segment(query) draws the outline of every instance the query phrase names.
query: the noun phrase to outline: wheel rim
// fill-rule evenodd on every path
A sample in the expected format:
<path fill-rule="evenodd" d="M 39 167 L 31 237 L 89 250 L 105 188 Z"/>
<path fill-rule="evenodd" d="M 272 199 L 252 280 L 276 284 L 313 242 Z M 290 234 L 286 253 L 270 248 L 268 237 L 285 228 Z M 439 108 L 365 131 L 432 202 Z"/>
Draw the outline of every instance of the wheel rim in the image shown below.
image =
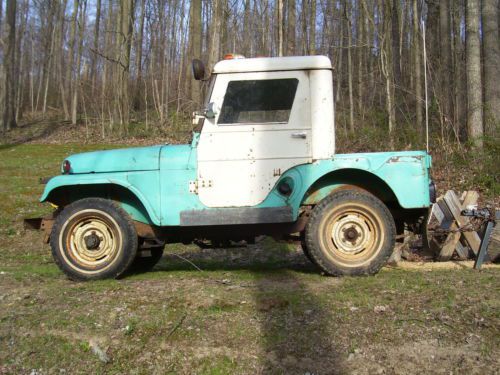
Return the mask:
<path fill-rule="evenodd" d="M 110 215 L 100 210 L 88 209 L 76 213 L 67 220 L 61 231 L 60 245 L 62 245 L 63 255 L 68 265 L 80 272 L 89 273 L 100 272 L 111 266 L 119 254 L 122 246 L 122 239 L 121 232 L 117 223 Z"/>
<path fill-rule="evenodd" d="M 346 267 L 357 267 L 362 266 L 368 263 L 376 256 L 383 246 L 384 240 L 384 235 L 383 224 L 377 213 L 373 211 L 370 207 L 360 203 L 350 203 L 334 207 L 323 219 L 320 229 L 322 246 L 327 256 L 332 260 Z"/>

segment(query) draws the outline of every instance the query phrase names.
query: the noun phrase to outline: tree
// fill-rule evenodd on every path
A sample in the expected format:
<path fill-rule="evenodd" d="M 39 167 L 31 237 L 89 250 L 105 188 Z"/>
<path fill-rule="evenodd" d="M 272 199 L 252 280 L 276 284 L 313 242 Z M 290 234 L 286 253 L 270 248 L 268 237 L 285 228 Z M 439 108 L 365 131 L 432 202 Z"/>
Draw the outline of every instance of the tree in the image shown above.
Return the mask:
<path fill-rule="evenodd" d="M 344 14 L 346 21 L 348 40 L 347 56 L 348 58 L 348 83 L 349 105 L 349 128 L 352 133 L 354 133 L 354 113 L 353 90 L 353 74 L 352 51 L 352 26 L 351 19 L 352 15 L 351 2 L 347 0 L 344 5 Z"/>
<path fill-rule="evenodd" d="M 309 23 L 309 54 L 311 55 L 315 55 L 316 53 L 316 0 L 310 0 L 311 2 L 310 14 Z"/>
<path fill-rule="evenodd" d="M 78 24 L 78 45 L 76 65 L 76 70 L 73 87 L 71 111 L 71 120 L 73 125 L 77 124 L 78 109 L 79 93 L 80 89 L 81 73 L 80 74 L 83 48 L 83 44 L 85 24 L 85 19 L 87 0 L 83 0 L 80 4 L 81 8 Z"/>
<path fill-rule="evenodd" d="M 487 135 L 492 136 L 497 136 L 500 125 L 500 57 L 499 34 L 499 0 L 482 0 L 482 26 L 484 46 L 484 76 L 485 80 L 484 85 L 485 121 L 485 130 Z"/>
<path fill-rule="evenodd" d="M 15 107 L 16 87 L 18 77 L 15 60 L 16 42 L 16 12 L 17 4 L 16 0 L 7 0 L 6 9 L 6 19 L 5 24 L 7 39 L 6 37 L 4 60 L 3 58 L 4 79 L 3 117 L 2 117 L 4 130 L 7 131 L 17 126 L 16 121 L 16 111 Z"/>
<path fill-rule="evenodd" d="M 292 56 L 296 54 L 296 5 L 295 0 L 288 0 L 287 15 L 287 55 Z"/>
<path fill-rule="evenodd" d="M 96 14 L 94 28 L 93 51 L 91 55 L 90 79 L 93 85 L 95 81 L 96 69 L 97 56 L 96 52 L 98 51 L 99 47 L 100 22 L 101 16 L 101 0 L 97 0 L 96 7 Z"/>
<path fill-rule="evenodd" d="M 480 22 L 480 9 L 479 0 L 466 0 L 466 60 L 467 82 L 467 118 L 468 136 L 475 146 L 482 149 L 483 121 L 482 85 L 481 68 L 481 47 L 479 30 Z"/>
<path fill-rule="evenodd" d="M 421 58 L 420 38 L 419 27 L 419 21 L 420 21 L 418 9 L 418 0 L 412 0 L 413 12 L 413 19 L 412 17 L 413 25 L 413 53 L 414 59 L 413 63 L 414 73 L 415 99 L 416 125 L 417 129 L 421 136 L 423 135 L 423 118 L 422 95 L 422 82 L 421 65 L 422 67 Z"/>
<path fill-rule="evenodd" d="M 212 69 L 219 57 L 220 53 L 220 43 L 221 29 L 222 11 L 223 7 L 222 0 L 213 0 L 213 10 L 211 26 L 211 35 L 209 48 L 208 55 L 209 55 L 208 62 L 208 69 Z"/>
<path fill-rule="evenodd" d="M 283 44 L 284 24 L 283 9 L 284 3 L 283 5 L 283 0 L 278 0 L 277 8 L 278 28 L 278 56 L 283 56 L 283 48 L 284 50 Z"/>
<path fill-rule="evenodd" d="M 191 0 L 190 13 L 189 27 L 190 31 L 189 35 L 190 39 L 190 55 L 191 59 L 189 61 L 194 58 L 202 58 L 202 21 L 201 23 L 202 15 L 202 5 L 201 0 Z M 190 89 L 190 98 L 196 105 L 200 104 L 201 97 L 199 84 L 195 82 L 191 82 Z M 189 71 L 190 73 L 188 79 L 192 80 L 193 78 L 192 73 L 190 68 Z"/>
<path fill-rule="evenodd" d="M 3 12 L 3 0 L 0 0 L 0 31 L 2 30 L 2 26 Z M 1 34 L 0 36 L 1 38 Z"/>
<path fill-rule="evenodd" d="M 453 116 L 453 111 L 452 106 L 453 102 L 452 95 L 454 90 L 450 90 L 452 70 L 451 40 L 450 17 L 449 0 L 441 0 L 439 4 L 440 20 L 440 76 L 441 85 L 440 85 L 442 113 L 444 123 L 451 123 Z"/>
<path fill-rule="evenodd" d="M 118 92 L 118 109 L 120 113 L 120 124 L 125 125 L 125 129 L 128 129 L 129 118 L 130 114 L 129 91 L 130 58 L 133 26 L 135 10 L 135 4 L 134 0 L 122 0 L 120 4 L 119 23 L 120 27 L 118 52 L 119 50 L 118 67 L 119 71 Z"/>
<path fill-rule="evenodd" d="M 381 68 L 385 81 L 385 94 L 386 98 L 385 100 L 388 119 L 388 129 L 391 136 L 391 141 L 393 140 L 392 135 L 396 122 L 394 92 L 394 74 L 392 54 L 396 52 L 392 50 L 392 23 L 393 19 L 392 14 L 392 5 L 390 0 L 384 0 L 383 13 L 383 29 L 381 35 L 381 41 L 380 58 Z"/>

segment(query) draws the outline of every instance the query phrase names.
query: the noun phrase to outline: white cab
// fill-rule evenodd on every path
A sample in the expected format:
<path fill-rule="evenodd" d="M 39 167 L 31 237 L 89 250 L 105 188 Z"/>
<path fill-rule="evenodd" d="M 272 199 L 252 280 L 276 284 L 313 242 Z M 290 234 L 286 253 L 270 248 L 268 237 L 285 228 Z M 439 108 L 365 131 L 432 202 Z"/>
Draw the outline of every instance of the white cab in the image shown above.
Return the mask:
<path fill-rule="evenodd" d="M 220 62 L 215 66 L 216 80 L 209 101 L 215 111 L 215 117 L 205 119 L 198 147 L 198 192 L 201 202 L 209 207 L 232 207 L 255 206 L 265 199 L 283 173 L 294 166 L 332 157 L 334 152 L 334 131 L 331 63 L 327 57 L 313 57 L 264 58 L 231 60 Z"/>

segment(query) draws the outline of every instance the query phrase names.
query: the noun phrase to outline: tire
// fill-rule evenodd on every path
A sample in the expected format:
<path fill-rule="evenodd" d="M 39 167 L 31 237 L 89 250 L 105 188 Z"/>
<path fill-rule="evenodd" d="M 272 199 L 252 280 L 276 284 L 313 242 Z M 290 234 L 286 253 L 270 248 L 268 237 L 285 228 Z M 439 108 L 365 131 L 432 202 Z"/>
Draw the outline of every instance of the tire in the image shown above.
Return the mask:
<path fill-rule="evenodd" d="M 305 238 L 305 233 L 304 231 L 300 233 L 300 241 L 303 252 L 307 259 L 312 263 L 316 265 L 314 258 L 312 257 L 308 248 L 307 245 Z"/>
<path fill-rule="evenodd" d="M 392 253 L 395 244 L 396 230 L 394 219 L 385 204 L 374 196 L 366 192 L 357 190 L 342 190 L 323 199 L 313 210 L 306 226 L 305 237 L 306 247 L 315 264 L 319 266 L 327 275 L 337 276 L 375 274 L 387 261 Z"/>
<path fill-rule="evenodd" d="M 138 237 L 134 226 L 128 214 L 117 204 L 113 201 L 99 198 L 86 198 L 74 202 L 63 209 L 56 219 L 50 237 L 50 243 L 54 260 L 59 267 L 70 279 L 79 281 L 112 278 L 118 278 L 129 268 L 136 256 L 138 247 Z"/>
<path fill-rule="evenodd" d="M 146 272 L 152 270 L 157 263 L 161 260 L 164 251 L 164 247 L 155 247 L 157 248 L 152 248 L 145 251 L 151 252 L 149 256 L 145 256 L 139 252 L 138 253 L 131 266 L 130 269 L 133 272 Z"/>

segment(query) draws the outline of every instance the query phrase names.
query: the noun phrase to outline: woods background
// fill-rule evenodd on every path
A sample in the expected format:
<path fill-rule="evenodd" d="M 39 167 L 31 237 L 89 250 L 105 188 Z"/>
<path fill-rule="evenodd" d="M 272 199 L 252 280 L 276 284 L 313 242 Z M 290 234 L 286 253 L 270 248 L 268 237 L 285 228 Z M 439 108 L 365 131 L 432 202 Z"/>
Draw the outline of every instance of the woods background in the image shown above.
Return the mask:
<path fill-rule="evenodd" d="M 500 117 L 499 0 L 292 0 L 122 0 L 0 0 L 0 52 L 1 70 L 0 101 L 4 134 L 27 118 L 39 117 L 84 124 L 87 130 L 98 128 L 102 139 L 114 134 L 125 136 L 136 126 L 151 131 L 173 132 L 190 130 L 187 118 L 192 110 L 199 108 L 203 87 L 191 77 L 190 62 L 192 58 L 201 58 L 210 67 L 227 52 L 243 53 L 246 57 L 323 54 L 330 57 L 335 69 L 334 78 L 337 130 L 347 137 L 369 127 L 390 136 L 388 140 L 404 136 L 407 143 L 421 144 L 425 128 L 423 24 L 427 35 L 429 117 L 433 141 L 443 144 L 468 142 L 481 149 L 484 139 L 496 138 Z"/>

